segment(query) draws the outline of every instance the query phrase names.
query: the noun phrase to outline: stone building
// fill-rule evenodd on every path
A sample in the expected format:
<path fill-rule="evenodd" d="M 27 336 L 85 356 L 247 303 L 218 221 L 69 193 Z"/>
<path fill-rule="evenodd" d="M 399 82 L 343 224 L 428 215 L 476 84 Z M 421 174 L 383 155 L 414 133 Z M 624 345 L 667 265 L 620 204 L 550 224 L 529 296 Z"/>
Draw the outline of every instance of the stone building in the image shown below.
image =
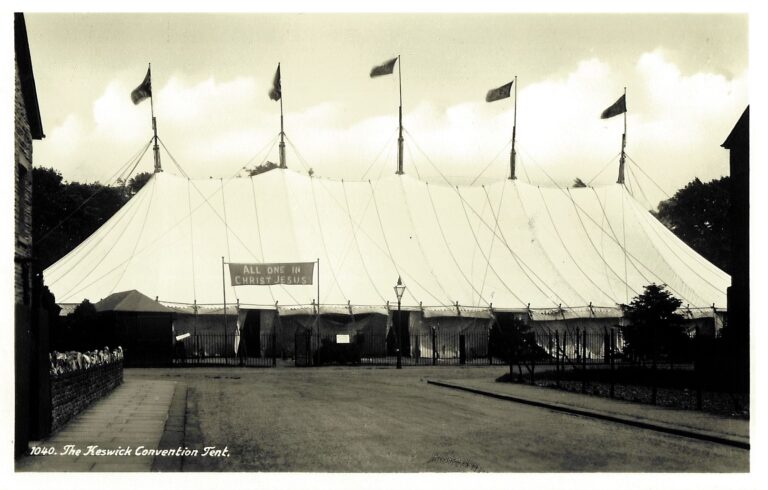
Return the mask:
<path fill-rule="evenodd" d="M 750 166 L 749 107 L 747 107 L 733 128 L 726 140 L 721 146 L 729 151 L 730 176 L 731 180 L 731 204 L 730 215 L 732 248 L 734 252 L 731 287 L 728 288 L 728 324 L 731 330 L 731 339 L 736 352 L 732 353 L 738 364 L 739 382 L 744 384 L 742 388 L 747 389 L 749 382 L 750 308 L 749 239 L 749 170 Z"/>
<path fill-rule="evenodd" d="M 47 354 L 47 333 L 40 328 L 37 302 L 36 279 L 32 235 L 32 184 L 33 140 L 39 140 L 44 137 L 24 17 L 20 12 L 14 16 L 15 48 L 15 153 L 14 165 L 15 185 L 15 249 L 14 253 L 15 271 L 15 400 L 16 419 L 15 430 L 15 450 L 17 454 L 25 449 L 29 439 L 42 435 L 45 431 L 45 417 L 41 415 L 44 409 L 47 380 L 47 367 L 44 361 Z"/>

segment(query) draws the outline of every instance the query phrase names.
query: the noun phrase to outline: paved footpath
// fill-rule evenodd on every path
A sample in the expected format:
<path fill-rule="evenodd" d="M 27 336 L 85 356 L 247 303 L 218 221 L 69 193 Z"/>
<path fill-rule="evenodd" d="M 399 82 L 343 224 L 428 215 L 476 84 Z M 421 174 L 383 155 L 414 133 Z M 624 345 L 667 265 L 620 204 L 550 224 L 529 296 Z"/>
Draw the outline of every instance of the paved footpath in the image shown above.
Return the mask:
<path fill-rule="evenodd" d="M 154 450 L 161 446 L 161 438 L 167 443 L 169 434 L 183 431 L 183 406 L 181 421 L 170 417 L 172 405 L 176 406 L 181 395 L 185 395 L 185 386 L 173 381 L 137 380 L 129 379 L 104 398 L 96 402 L 47 439 L 31 443 L 30 447 L 39 446 L 41 453 L 53 450 L 55 454 L 41 454 L 22 457 L 16 463 L 16 471 L 94 472 L 107 471 L 125 472 L 157 470 L 155 456 L 137 454 L 145 450 Z M 98 450 L 122 449 L 130 454 L 116 455 L 93 454 Z M 66 455 L 65 446 L 72 446 Z M 176 460 L 180 458 L 156 458 Z M 78 449 L 81 454 L 73 454 Z M 89 455 L 89 445 L 92 449 Z"/>
<path fill-rule="evenodd" d="M 748 449 L 749 445 L 749 420 L 729 418 L 698 411 L 674 409 L 576 393 L 551 388 L 537 387 L 515 383 L 505 383 L 482 379 L 441 380 L 434 378 L 428 382 L 433 384 L 522 403 L 618 422 L 664 432 L 711 441 Z"/>

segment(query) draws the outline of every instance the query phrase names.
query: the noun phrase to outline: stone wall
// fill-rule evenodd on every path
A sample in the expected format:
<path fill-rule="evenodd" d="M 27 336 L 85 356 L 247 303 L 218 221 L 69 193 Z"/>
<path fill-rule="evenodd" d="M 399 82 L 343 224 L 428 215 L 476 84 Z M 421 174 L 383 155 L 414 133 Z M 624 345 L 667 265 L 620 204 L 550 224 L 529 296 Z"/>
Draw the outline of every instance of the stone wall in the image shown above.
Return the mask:
<path fill-rule="evenodd" d="M 99 365 L 54 376 L 51 376 L 51 432 L 56 431 L 93 403 L 109 393 L 123 382 L 123 361 L 119 360 L 108 364 Z"/>
<path fill-rule="evenodd" d="M 24 102 L 17 64 L 15 82 L 15 162 L 14 166 L 15 184 L 15 270 L 15 303 L 20 304 L 30 304 L 30 292 L 31 273 L 28 260 L 31 256 L 32 238 L 32 153 L 33 139 Z"/>
<path fill-rule="evenodd" d="M 15 357 L 15 409 L 16 413 L 15 426 L 14 453 L 18 455 L 25 451 L 37 421 L 33 414 L 32 397 L 36 389 L 32 380 L 32 359 L 31 355 L 33 351 L 31 325 L 31 285 L 32 273 L 30 265 L 32 239 L 31 230 L 32 217 L 31 212 L 32 135 L 22 93 L 18 65 L 15 64 L 15 136 L 14 183 L 15 189 L 14 206 L 15 214 L 14 247 Z"/>

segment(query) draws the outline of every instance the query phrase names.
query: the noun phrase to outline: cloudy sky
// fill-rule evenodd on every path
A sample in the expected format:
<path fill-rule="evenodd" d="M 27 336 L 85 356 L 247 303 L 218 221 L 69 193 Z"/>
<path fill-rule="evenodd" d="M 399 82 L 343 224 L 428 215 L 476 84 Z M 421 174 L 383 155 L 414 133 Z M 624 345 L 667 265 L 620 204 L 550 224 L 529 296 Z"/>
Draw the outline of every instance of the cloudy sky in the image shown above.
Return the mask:
<path fill-rule="evenodd" d="M 720 145 L 748 103 L 748 16 L 741 14 L 120 14 L 26 14 L 26 18 L 46 138 L 35 145 L 35 164 L 57 168 L 67 180 L 106 182 L 152 135 L 149 100 L 135 107 L 129 97 L 152 62 L 155 112 L 161 139 L 180 166 L 192 177 L 231 177 L 244 167 L 278 159 L 279 105 L 267 97 L 276 66 L 281 63 L 289 167 L 327 177 L 348 179 L 375 178 L 395 171 L 398 92 L 396 76 L 369 79 L 371 67 L 399 54 L 402 58 L 406 172 L 434 183 L 446 178 L 459 185 L 507 177 L 514 99 L 484 103 L 485 91 L 518 77 L 517 144 L 521 179 L 544 185 L 568 185 L 577 177 L 595 184 L 615 182 L 623 117 L 601 120 L 598 115 L 627 89 L 628 153 L 639 197 L 652 205 L 696 177 L 706 181 L 728 174 L 728 154 Z M 179 173 L 168 154 L 160 153 L 166 171 Z M 147 153 L 136 171 L 152 171 L 152 157 Z"/>

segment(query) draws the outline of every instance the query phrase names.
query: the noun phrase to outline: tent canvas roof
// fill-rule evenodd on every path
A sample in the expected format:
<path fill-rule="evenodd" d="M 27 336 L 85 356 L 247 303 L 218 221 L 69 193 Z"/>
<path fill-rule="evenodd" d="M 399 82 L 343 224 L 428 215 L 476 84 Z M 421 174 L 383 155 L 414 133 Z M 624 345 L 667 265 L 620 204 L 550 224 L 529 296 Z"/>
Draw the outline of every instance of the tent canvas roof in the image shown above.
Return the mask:
<path fill-rule="evenodd" d="M 141 293 L 135 290 L 131 290 L 114 293 L 103 299 L 95 304 L 95 309 L 99 312 L 115 311 L 122 312 L 166 313 L 173 313 L 172 309 L 162 305 Z"/>
<path fill-rule="evenodd" d="M 462 307 L 506 309 L 537 308 L 615 307 L 630 300 L 651 282 L 663 285 L 690 307 L 725 307 L 730 277 L 687 246 L 637 202 L 623 185 L 567 189 L 539 187 L 516 180 L 506 180 L 483 186 L 452 186 L 424 182 L 408 175 L 394 175 L 375 181 L 338 181 L 304 175 L 288 169 L 276 169 L 256 176 L 230 179 L 187 179 L 167 173 L 156 174 L 130 201 L 88 239 L 44 272 L 45 281 L 59 302 L 75 302 L 133 288 L 167 303 L 222 305 L 222 261 L 239 263 L 310 262 L 319 259 L 320 307 L 396 305 L 393 287 L 399 275 L 407 287 L 401 303 L 404 309 Z M 231 286 L 227 275 L 226 299 L 245 307 L 271 308 L 310 305 L 317 297 L 317 272 L 312 285 Z"/>

